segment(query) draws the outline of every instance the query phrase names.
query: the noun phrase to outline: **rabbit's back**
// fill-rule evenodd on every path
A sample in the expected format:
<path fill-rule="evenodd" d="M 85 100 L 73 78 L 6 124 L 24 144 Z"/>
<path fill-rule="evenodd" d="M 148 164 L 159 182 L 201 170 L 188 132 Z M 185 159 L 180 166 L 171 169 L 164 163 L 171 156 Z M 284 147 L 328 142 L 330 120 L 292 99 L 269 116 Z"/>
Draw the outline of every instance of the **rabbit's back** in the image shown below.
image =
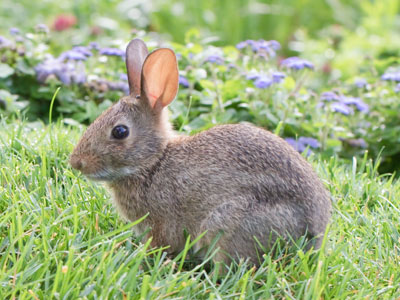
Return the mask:
<path fill-rule="evenodd" d="M 159 164 L 148 178 L 145 186 L 149 187 L 145 193 L 147 199 L 157 199 L 153 205 L 159 206 L 154 209 L 158 220 L 163 218 L 170 223 L 170 228 L 174 228 L 174 220 L 178 220 L 175 230 L 180 231 L 181 225 L 195 236 L 205 230 L 211 230 L 230 232 L 235 231 L 251 237 L 255 235 L 262 239 L 272 230 L 283 236 L 290 235 L 295 239 L 307 232 L 313 236 L 323 233 L 330 216 L 330 201 L 329 196 L 323 185 L 307 161 L 282 139 L 267 131 L 248 124 L 218 126 L 190 137 L 179 137 L 171 141 L 167 146 Z M 249 251 L 246 246 L 243 251 Z"/>

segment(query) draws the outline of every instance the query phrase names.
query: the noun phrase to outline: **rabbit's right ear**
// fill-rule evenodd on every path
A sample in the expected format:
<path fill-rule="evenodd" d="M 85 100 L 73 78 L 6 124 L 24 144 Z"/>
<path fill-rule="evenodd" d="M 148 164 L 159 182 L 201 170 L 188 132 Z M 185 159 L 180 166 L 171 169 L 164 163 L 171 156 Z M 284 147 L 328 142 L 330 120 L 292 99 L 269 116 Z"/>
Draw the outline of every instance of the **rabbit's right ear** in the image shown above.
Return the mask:
<path fill-rule="evenodd" d="M 133 39 L 128 45 L 126 49 L 126 64 L 128 79 L 130 94 L 135 97 L 140 94 L 141 90 L 141 73 L 143 64 L 148 54 L 148 50 L 145 44 L 142 40 L 138 39 Z"/>

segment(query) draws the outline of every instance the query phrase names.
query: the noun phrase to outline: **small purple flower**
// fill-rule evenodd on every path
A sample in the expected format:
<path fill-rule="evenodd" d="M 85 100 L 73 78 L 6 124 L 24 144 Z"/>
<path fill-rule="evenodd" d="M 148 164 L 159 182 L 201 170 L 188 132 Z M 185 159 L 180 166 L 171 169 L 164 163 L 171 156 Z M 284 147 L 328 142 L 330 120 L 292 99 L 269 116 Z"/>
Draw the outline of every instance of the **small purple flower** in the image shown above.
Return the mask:
<path fill-rule="evenodd" d="M 260 75 L 259 74 L 254 72 L 250 72 L 250 73 L 246 75 L 246 79 L 249 80 L 254 80 L 252 81 L 259 79 L 260 77 Z"/>
<path fill-rule="evenodd" d="M 71 77 L 71 81 L 76 84 L 81 84 L 85 83 L 87 78 L 85 68 L 85 66 L 83 62 L 82 62 L 75 63 L 69 63 L 69 72 Z"/>
<path fill-rule="evenodd" d="M 281 47 L 281 46 L 279 42 L 275 40 L 272 40 L 268 41 L 269 46 L 274 50 L 276 51 L 282 48 Z"/>
<path fill-rule="evenodd" d="M 244 48 L 248 46 L 246 45 L 248 45 L 246 41 L 241 41 L 243 42 L 238 42 L 240 43 L 236 44 L 236 48 L 239 49 L 239 50 Z"/>
<path fill-rule="evenodd" d="M 314 65 L 310 62 L 306 60 L 302 59 L 298 57 L 290 57 L 283 60 L 282 59 L 281 65 L 294 70 L 299 70 L 307 68 L 309 69 L 313 69 L 314 67 Z"/>
<path fill-rule="evenodd" d="M 328 101 L 326 102 L 335 101 L 339 101 L 340 99 L 340 98 L 335 92 L 329 91 L 327 92 L 322 93 L 320 99 L 323 101 Z"/>
<path fill-rule="evenodd" d="M 0 36 L 0 49 L 3 48 L 8 47 L 13 44 L 12 43 L 12 42 L 4 37 L 2 36 Z"/>
<path fill-rule="evenodd" d="M 282 80 L 287 76 L 284 73 L 280 72 L 273 72 L 272 75 L 272 79 L 274 83 L 278 83 L 282 82 Z"/>
<path fill-rule="evenodd" d="M 315 139 L 310 137 L 299 137 L 298 142 L 301 143 L 306 146 L 310 146 L 312 148 L 318 148 L 320 147 L 320 143 Z"/>
<path fill-rule="evenodd" d="M 128 77 L 127 74 L 123 73 L 121 74 L 120 75 L 120 80 L 124 81 L 128 81 Z"/>
<path fill-rule="evenodd" d="M 103 48 L 99 50 L 99 52 L 101 55 L 112 56 L 117 56 L 124 57 L 125 55 L 125 51 L 122 50 L 117 48 Z"/>
<path fill-rule="evenodd" d="M 236 48 L 240 50 L 245 48 L 249 46 L 253 51 L 254 52 L 265 51 L 271 56 L 275 56 L 276 54 L 275 50 L 276 51 L 280 49 L 281 45 L 276 41 L 275 40 L 267 41 L 261 39 L 257 41 L 253 40 L 249 40 L 243 41 L 237 44 Z"/>
<path fill-rule="evenodd" d="M 341 113 L 345 115 L 347 115 L 351 114 L 352 110 L 345 104 L 340 102 L 335 102 L 331 104 L 331 109 L 332 107 L 333 111 Z"/>
<path fill-rule="evenodd" d="M 89 49 L 92 50 L 99 50 L 100 48 L 99 44 L 96 42 L 90 42 L 89 45 Z"/>
<path fill-rule="evenodd" d="M 349 139 L 339 138 L 339 139 L 347 144 L 352 147 L 362 148 L 366 148 L 367 146 L 367 144 L 364 139 L 360 138 L 356 139 Z"/>
<path fill-rule="evenodd" d="M 400 92 L 400 83 L 398 84 L 397 84 L 394 90 L 397 94 L 398 93 Z"/>
<path fill-rule="evenodd" d="M 218 65 L 220 65 L 224 63 L 224 59 L 221 56 L 217 55 L 210 55 L 206 60 L 207 62 L 214 63 Z"/>
<path fill-rule="evenodd" d="M 384 73 L 381 77 L 381 79 L 387 81 L 391 81 L 400 82 L 400 73 L 399 71 L 397 72 L 388 72 Z"/>
<path fill-rule="evenodd" d="M 40 82 L 45 82 L 45 81 L 49 75 L 54 74 L 60 69 L 61 69 L 61 65 L 60 61 L 51 57 L 50 57 L 45 60 L 36 66 L 35 68 L 37 79 Z"/>
<path fill-rule="evenodd" d="M 316 140 L 314 138 L 306 137 L 300 137 L 297 141 L 293 138 L 285 138 L 285 141 L 289 144 L 297 151 L 301 153 L 303 153 L 307 148 L 307 152 L 306 155 L 309 156 L 312 152 L 309 148 L 309 147 L 314 148 L 318 148 L 320 147 L 320 143 Z"/>
<path fill-rule="evenodd" d="M 180 75 L 179 78 L 179 84 L 186 88 L 190 87 L 189 86 L 189 81 L 185 77 Z"/>
<path fill-rule="evenodd" d="M 61 61 L 66 60 L 85 60 L 88 58 L 83 53 L 73 50 L 69 50 L 64 52 L 59 56 L 59 58 Z"/>
<path fill-rule="evenodd" d="M 47 25 L 43 24 L 37 24 L 35 28 L 37 32 L 48 33 L 49 33 L 49 29 Z"/>
<path fill-rule="evenodd" d="M 285 141 L 289 144 L 297 151 L 301 153 L 306 149 L 306 148 L 303 143 L 300 142 L 293 138 L 285 138 Z"/>
<path fill-rule="evenodd" d="M 47 78 L 51 75 L 56 76 L 63 84 L 68 85 L 72 83 L 81 84 L 86 82 L 86 76 L 85 67 L 83 63 L 77 63 L 68 61 L 64 63 L 59 59 L 54 59 L 53 57 L 49 57 L 41 63 L 36 66 L 35 69 L 38 82 L 45 82 Z"/>
<path fill-rule="evenodd" d="M 259 77 L 254 83 L 257 88 L 263 89 L 267 88 L 273 84 L 273 80 L 269 78 L 265 77 Z"/>
<path fill-rule="evenodd" d="M 357 109 L 361 112 L 368 112 L 369 110 L 369 106 L 359 98 L 353 97 L 342 97 L 341 102 L 345 104 L 346 105 L 355 105 Z"/>
<path fill-rule="evenodd" d="M 15 36 L 20 34 L 20 30 L 17 28 L 13 27 L 9 29 L 9 31 L 11 35 Z"/>
<path fill-rule="evenodd" d="M 89 57 L 93 55 L 89 48 L 84 46 L 74 46 L 72 50 L 80 53 L 86 56 L 87 57 Z"/>
<path fill-rule="evenodd" d="M 228 64 L 228 68 L 229 70 L 233 69 L 237 69 L 237 66 L 235 64 L 231 63 Z"/>
<path fill-rule="evenodd" d="M 120 81 L 118 82 L 107 82 L 107 84 L 110 90 L 118 90 L 124 92 L 124 94 L 129 95 L 129 85 L 125 82 Z"/>
<path fill-rule="evenodd" d="M 354 81 L 355 86 L 361 89 L 362 88 L 366 87 L 368 83 L 367 83 L 366 79 L 362 78 L 359 78 Z"/>

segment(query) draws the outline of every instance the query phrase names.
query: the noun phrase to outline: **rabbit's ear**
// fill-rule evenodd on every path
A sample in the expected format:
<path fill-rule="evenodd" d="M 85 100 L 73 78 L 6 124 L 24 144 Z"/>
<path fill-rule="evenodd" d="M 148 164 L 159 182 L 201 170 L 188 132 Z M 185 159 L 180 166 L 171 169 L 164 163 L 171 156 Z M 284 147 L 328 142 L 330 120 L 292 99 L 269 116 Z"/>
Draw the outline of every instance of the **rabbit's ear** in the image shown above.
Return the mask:
<path fill-rule="evenodd" d="M 140 95 L 141 89 L 141 72 L 143 64 L 148 54 L 148 50 L 145 44 L 142 40 L 138 39 L 133 39 L 128 45 L 126 49 L 126 64 L 129 86 L 130 94 L 134 96 Z"/>
<path fill-rule="evenodd" d="M 178 67 L 175 53 L 170 49 L 162 48 L 152 52 L 146 59 L 143 65 L 142 72 L 142 94 L 144 94 L 148 100 L 153 109 L 157 103 L 157 107 L 164 107 L 171 103 L 177 94 L 179 78 Z"/>

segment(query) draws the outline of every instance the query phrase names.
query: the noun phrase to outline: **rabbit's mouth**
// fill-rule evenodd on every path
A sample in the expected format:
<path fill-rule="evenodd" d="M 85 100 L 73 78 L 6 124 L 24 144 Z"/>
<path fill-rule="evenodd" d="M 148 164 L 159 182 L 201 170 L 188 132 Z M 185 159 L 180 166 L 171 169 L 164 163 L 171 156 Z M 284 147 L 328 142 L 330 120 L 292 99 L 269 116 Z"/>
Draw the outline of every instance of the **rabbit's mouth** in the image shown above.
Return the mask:
<path fill-rule="evenodd" d="M 126 177 L 134 174 L 135 172 L 136 171 L 131 168 L 125 167 L 120 167 L 122 168 L 107 170 L 108 169 L 103 169 L 93 173 L 88 174 L 84 174 L 85 176 L 91 180 L 96 181 L 114 181 L 123 177 Z"/>

